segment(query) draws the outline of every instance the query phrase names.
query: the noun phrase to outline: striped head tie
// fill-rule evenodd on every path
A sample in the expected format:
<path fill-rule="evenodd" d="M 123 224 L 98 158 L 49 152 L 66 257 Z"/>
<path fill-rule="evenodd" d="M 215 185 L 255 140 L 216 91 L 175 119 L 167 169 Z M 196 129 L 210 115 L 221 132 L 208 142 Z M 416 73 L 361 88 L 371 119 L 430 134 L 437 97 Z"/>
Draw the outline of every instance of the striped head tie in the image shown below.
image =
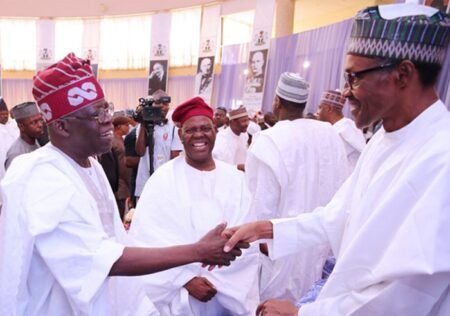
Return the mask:
<path fill-rule="evenodd" d="M 64 59 L 41 71 L 33 78 L 33 86 L 32 93 L 42 113 L 45 120 L 50 123 L 58 119 L 105 98 L 101 87 L 93 74 L 89 60 L 84 60 L 75 56 L 73 53 L 69 53 Z"/>
<path fill-rule="evenodd" d="M 397 59 L 407 59 L 418 62 L 442 65 L 450 38 L 450 16 L 434 8 L 417 4 L 407 3 L 370 7 L 361 11 L 356 15 L 348 44 L 347 53 L 361 56 Z"/>

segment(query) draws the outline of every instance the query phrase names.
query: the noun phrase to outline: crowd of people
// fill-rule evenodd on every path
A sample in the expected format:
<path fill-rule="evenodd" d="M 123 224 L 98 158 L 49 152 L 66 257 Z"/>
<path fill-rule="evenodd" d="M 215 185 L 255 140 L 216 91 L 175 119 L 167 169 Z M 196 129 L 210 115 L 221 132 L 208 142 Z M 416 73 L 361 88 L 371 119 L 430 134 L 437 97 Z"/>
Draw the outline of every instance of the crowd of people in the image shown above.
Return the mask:
<path fill-rule="evenodd" d="M 345 58 L 343 90 L 322 90 L 317 113 L 305 114 L 308 96 L 316 90 L 296 72 L 282 72 L 274 91 L 273 112 L 252 114 L 244 107 L 210 106 L 198 95 L 170 109 L 170 95 L 158 88 L 133 111 L 115 111 L 92 72 L 89 62 L 70 53 L 62 60 L 38 73 L 34 78 L 32 92 L 35 102 L 21 103 L 9 109 L 4 99 L 0 98 L 0 315 L 139 315 L 164 316 L 293 315 L 443 316 L 450 314 L 450 253 L 446 244 L 450 238 L 450 199 L 447 191 L 450 183 L 450 113 L 434 91 L 450 38 L 450 15 L 421 5 L 399 4 L 366 8 L 356 15 Z M 380 126 L 367 144 L 363 129 L 376 124 Z M 344 106 L 351 106 L 352 118 L 344 117 Z"/>

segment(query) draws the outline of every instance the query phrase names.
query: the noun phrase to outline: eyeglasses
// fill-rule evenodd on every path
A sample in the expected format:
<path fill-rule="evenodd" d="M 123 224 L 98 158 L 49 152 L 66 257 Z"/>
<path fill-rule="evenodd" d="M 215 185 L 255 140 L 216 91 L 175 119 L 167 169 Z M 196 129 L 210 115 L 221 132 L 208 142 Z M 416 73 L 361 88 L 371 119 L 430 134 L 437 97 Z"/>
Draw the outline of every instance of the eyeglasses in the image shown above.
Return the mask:
<path fill-rule="evenodd" d="M 99 111 L 97 115 L 81 117 L 73 116 L 68 116 L 64 118 L 69 119 L 71 118 L 73 119 L 86 120 L 96 120 L 99 124 L 103 124 L 111 121 L 114 112 L 114 108 L 112 105 L 108 104 L 108 106 L 103 107 L 99 109 Z"/>
<path fill-rule="evenodd" d="M 352 91 L 354 88 L 355 82 L 357 85 L 358 81 L 362 78 L 362 75 L 372 72 L 379 71 L 379 70 L 391 68 L 397 66 L 397 63 L 390 63 L 382 65 L 362 70 L 355 72 L 345 72 L 344 75 L 344 79 Z"/>

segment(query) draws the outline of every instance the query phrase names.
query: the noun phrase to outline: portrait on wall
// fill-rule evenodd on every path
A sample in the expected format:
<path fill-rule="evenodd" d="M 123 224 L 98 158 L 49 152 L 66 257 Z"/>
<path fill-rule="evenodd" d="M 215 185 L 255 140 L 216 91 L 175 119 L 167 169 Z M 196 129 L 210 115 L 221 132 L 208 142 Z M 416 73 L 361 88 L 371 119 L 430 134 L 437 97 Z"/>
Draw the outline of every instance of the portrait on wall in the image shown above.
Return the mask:
<path fill-rule="evenodd" d="M 202 57 L 198 59 L 197 72 L 195 79 L 195 90 L 198 95 L 205 95 L 203 94 L 209 95 L 212 91 L 213 70 L 214 64 L 214 59 L 213 55 L 208 57 Z"/>
<path fill-rule="evenodd" d="M 248 65 L 248 70 L 246 79 L 245 92 L 248 93 L 260 93 L 263 91 L 264 83 L 264 79 L 267 61 L 268 49 L 258 50 L 250 52 L 250 55 Z"/>
<path fill-rule="evenodd" d="M 152 95 L 156 91 L 160 89 L 166 92 L 167 84 L 167 78 L 168 60 L 154 60 L 150 61 L 149 72 L 148 95 Z"/>

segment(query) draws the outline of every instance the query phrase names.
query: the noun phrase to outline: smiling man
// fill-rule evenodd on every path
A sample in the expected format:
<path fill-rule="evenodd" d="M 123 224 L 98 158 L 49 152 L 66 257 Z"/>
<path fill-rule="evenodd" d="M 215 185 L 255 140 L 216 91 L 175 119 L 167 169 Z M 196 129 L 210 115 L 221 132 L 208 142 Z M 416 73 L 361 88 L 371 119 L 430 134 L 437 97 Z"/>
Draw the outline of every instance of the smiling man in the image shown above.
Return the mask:
<path fill-rule="evenodd" d="M 110 151 L 113 137 L 110 108 L 104 97 L 102 89 L 93 75 L 89 62 L 70 54 L 61 61 L 38 73 L 33 82 L 33 95 L 48 123 L 51 143 L 29 154 L 15 158 L 2 181 L 3 208 L 0 223 L 0 315 L 126 315 L 132 309 L 138 309 L 141 315 L 158 315 L 151 302 L 144 298 L 132 305 L 123 300 L 125 294 L 119 290 L 129 289 L 131 279 L 117 278 L 112 276 L 133 276 L 151 273 L 193 262 L 228 265 L 241 251 L 237 249 L 230 257 L 222 251 L 226 239 L 220 235 L 225 225 L 218 226 L 198 242 L 174 247 L 153 249 L 125 246 L 126 235 L 119 217 L 115 199 L 102 168 L 92 156 Z"/>
<path fill-rule="evenodd" d="M 326 207 L 294 218 L 251 223 L 227 232 L 234 235 L 229 245 L 238 240 L 253 241 L 260 238 L 274 238 L 269 252 L 273 258 L 328 245 L 336 257 L 336 265 L 317 300 L 298 309 L 291 302 L 270 300 L 261 304 L 258 312 L 264 315 L 366 315 L 375 316 L 388 315 L 397 316 L 450 315 L 450 253 L 448 249 L 450 217 L 450 196 L 448 190 L 450 179 L 450 115 L 433 88 L 445 57 L 450 35 L 450 16 L 433 8 L 412 4 L 401 4 L 366 8 L 356 16 L 349 43 L 345 66 L 346 87 L 343 94 L 351 104 L 356 125 L 361 128 L 381 119 L 384 125 L 375 135 L 364 150 L 354 172 Z"/>
<path fill-rule="evenodd" d="M 197 240 L 211 226 L 225 221 L 230 225 L 239 225 L 252 218 L 249 213 L 249 198 L 243 174 L 232 166 L 212 158 L 212 153 L 216 135 L 212 109 L 198 96 L 178 106 L 171 117 L 180 126 L 179 135 L 184 147 L 185 156 L 176 158 L 159 168 L 147 182 L 137 206 L 129 234 L 142 245 L 161 246 L 184 243 Z M 230 267 L 209 271 L 193 264 L 148 276 L 146 292 L 162 315 L 183 316 L 251 315 L 255 311 L 258 301 L 258 253 L 252 248 Z"/>

